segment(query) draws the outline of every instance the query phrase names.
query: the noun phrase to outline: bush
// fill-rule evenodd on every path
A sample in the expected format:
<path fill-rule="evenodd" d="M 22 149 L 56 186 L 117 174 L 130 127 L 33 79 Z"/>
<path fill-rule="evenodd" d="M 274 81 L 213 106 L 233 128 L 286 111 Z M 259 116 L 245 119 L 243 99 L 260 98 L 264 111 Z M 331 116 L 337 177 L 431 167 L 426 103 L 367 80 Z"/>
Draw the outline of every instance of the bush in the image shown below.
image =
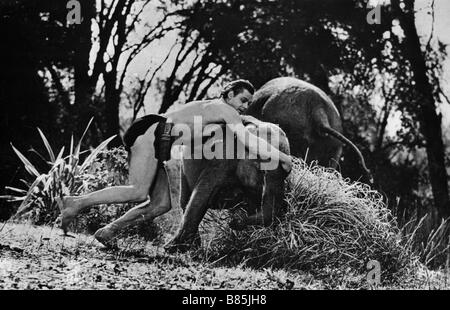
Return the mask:
<path fill-rule="evenodd" d="M 104 141 L 87 156 L 81 164 L 80 161 L 80 156 L 87 151 L 81 151 L 81 143 L 93 119 L 91 119 L 76 147 L 72 136 L 70 147 L 69 154 L 64 156 L 65 149 L 63 146 L 56 157 L 55 154 L 43 132 L 38 128 L 39 133 L 47 151 L 49 159 L 46 163 L 50 169 L 46 172 L 42 173 L 18 150 L 11 144 L 12 148 L 24 165 L 25 170 L 29 173 L 32 181 L 22 180 L 28 189 L 26 190 L 10 187 L 4 188 L 14 193 L 13 194 L 0 197 L 6 199 L 10 202 L 22 201 L 14 217 L 16 218 L 25 215 L 35 224 L 47 224 L 55 220 L 59 213 L 55 198 L 79 192 L 85 183 L 76 182 L 76 178 L 85 171 L 96 157 L 100 151 L 104 149 L 107 145 L 115 136 L 111 137 Z M 36 152 L 43 160 L 44 156 Z"/>

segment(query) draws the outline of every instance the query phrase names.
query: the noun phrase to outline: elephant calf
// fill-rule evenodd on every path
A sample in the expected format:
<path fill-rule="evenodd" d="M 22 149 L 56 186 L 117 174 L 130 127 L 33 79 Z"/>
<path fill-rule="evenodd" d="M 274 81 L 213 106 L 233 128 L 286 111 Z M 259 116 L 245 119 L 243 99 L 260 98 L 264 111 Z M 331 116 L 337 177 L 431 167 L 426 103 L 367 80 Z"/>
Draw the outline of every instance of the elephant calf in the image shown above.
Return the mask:
<path fill-rule="evenodd" d="M 184 212 L 183 218 L 176 236 L 165 247 L 167 251 L 184 251 L 194 244 L 198 245 L 200 241 L 198 227 L 208 208 L 217 208 L 220 202 L 225 197 L 233 196 L 233 193 L 241 192 L 248 199 L 247 215 L 239 219 L 233 219 L 229 226 L 234 229 L 241 229 L 248 225 L 270 225 L 278 213 L 284 197 L 284 181 L 287 175 L 279 163 L 271 170 L 261 170 L 263 163 L 258 159 L 250 159 L 248 153 L 241 159 L 199 159 L 187 159 L 191 153 L 186 149 L 183 154 L 183 161 L 181 177 L 180 204 Z M 278 126 L 270 123 L 258 123 L 257 127 L 254 123 L 246 126 L 252 133 L 257 134 L 286 154 L 290 154 L 289 144 L 285 134 Z M 225 139 L 216 141 L 215 147 L 223 147 L 224 154 L 230 141 Z M 236 139 L 233 146 L 237 149 Z"/>

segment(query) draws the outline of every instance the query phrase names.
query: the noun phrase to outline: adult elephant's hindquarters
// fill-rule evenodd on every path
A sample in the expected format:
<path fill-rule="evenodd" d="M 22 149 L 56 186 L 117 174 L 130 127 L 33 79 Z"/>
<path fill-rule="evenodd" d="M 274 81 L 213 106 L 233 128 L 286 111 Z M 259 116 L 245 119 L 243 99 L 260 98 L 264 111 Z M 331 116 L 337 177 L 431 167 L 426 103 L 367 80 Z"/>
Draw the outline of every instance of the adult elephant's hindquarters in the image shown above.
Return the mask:
<path fill-rule="evenodd" d="M 287 77 L 282 77 L 271 80 L 265 84 L 254 94 L 253 99 L 246 113 L 263 121 L 270 122 L 278 125 L 285 131 L 290 143 L 291 154 L 297 157 L 303 158 L 308 162 L 317 161 L 321 166 L 336 168 L 342 152 L 342 144 L 347 144 L 357 153 L 360 163 L 366 177 L 372 183 L 372 176 L 365 164 L 364 158 L 359 150 L 352 142 L 342 135 L 342 122 L 338 111 L 330 98 L 321 90 L 313 85 L 299 79 Z"/>

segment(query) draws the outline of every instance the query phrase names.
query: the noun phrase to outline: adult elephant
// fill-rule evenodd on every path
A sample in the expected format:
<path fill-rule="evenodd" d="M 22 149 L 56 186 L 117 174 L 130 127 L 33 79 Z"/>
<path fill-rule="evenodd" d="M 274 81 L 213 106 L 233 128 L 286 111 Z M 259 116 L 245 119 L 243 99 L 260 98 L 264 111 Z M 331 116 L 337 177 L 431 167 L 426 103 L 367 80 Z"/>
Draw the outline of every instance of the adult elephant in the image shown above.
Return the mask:
<path fill-rule="evenodd" d="M 271 80 L 265 84 L 254 94 L 253 99 L 246 113 L 263 121 L 270 122 L 278 125 L 285 131 L 290 143 L 291 154 L 297 157 L 303 158 L 308 162 L 317 161 L 321 166 L 336 168 L 342 153 L 342 144 L 347 144 L 357 153 L 360 164 L 369 182 L 373 181 L 370 172 L 367 168 L 362 154 L 356 146 L 342 134 L 342 122 L 338 111 L 330 98 L 319 88 L 309 83 L 295 78 L 285 77 L 279 77 Z"/>
<path fill-rule="evenodd" d="M 237 156 L 239 147 L 235 139 L 218 139 L 213 143 L 215 148 L 222 148 L 224 155 L 232 143 L 234 150 L 232 158 L 191 159 L 192 153 L 185 148 L 183 155 L 183 161 L 181 177 L 180 205 L 184 212 L 183 218 L 176 236 L 164 247 L 170 252 L 188 250 L 193 244 L 197 246 L 200 242 L 198 227 L 206 212 L 210 208 L 226 208 L 234 206 L 243 196 L 247 201 L 245 213 L 231 221 L 230 227 L 234 229 L 241 229 L 249 225 L 262 225 L 267 226 L 271 224 L 275 216 L 279 214 L 284 196 L 284 181 L 287 175 L 284 169 L 277 163 L 271 167 L 267 163 L 263 163 L 258 159 L 251 159 L 245 149 L 242 157 Z M 249 131 L 263 138 L 284 153 L 289 154 L 289 144 L 285 134 L 278 126 L 268 123 L 258 123 L 258 126 L 251 124 L 246 125 Z M 266 170 L 260 169 L 263 164 L 267 165 Z"/>

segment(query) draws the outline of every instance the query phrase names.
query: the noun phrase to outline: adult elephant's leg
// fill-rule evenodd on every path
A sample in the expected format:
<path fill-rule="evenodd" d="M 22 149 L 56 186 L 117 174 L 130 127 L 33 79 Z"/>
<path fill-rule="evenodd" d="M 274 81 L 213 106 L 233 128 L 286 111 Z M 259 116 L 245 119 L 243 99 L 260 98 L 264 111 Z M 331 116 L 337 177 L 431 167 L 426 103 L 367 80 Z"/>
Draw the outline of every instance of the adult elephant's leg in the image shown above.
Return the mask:
<path fill-rule="evenodd" d="M 212 168 L 205 168 L 200 175 L 187 204 L 180 227 L 175 237 L 165 246 L 166 250 L 170 252 L 179 251 L 187 251 L 191 245 L 195 244 L 199 245 L 200 241 L 199 237 L 198 227 L 207 210 L 209 200 L 216 190 L 226 182 L 227 178 L 227 172 L 224 166 L 220 165 Z"/>

